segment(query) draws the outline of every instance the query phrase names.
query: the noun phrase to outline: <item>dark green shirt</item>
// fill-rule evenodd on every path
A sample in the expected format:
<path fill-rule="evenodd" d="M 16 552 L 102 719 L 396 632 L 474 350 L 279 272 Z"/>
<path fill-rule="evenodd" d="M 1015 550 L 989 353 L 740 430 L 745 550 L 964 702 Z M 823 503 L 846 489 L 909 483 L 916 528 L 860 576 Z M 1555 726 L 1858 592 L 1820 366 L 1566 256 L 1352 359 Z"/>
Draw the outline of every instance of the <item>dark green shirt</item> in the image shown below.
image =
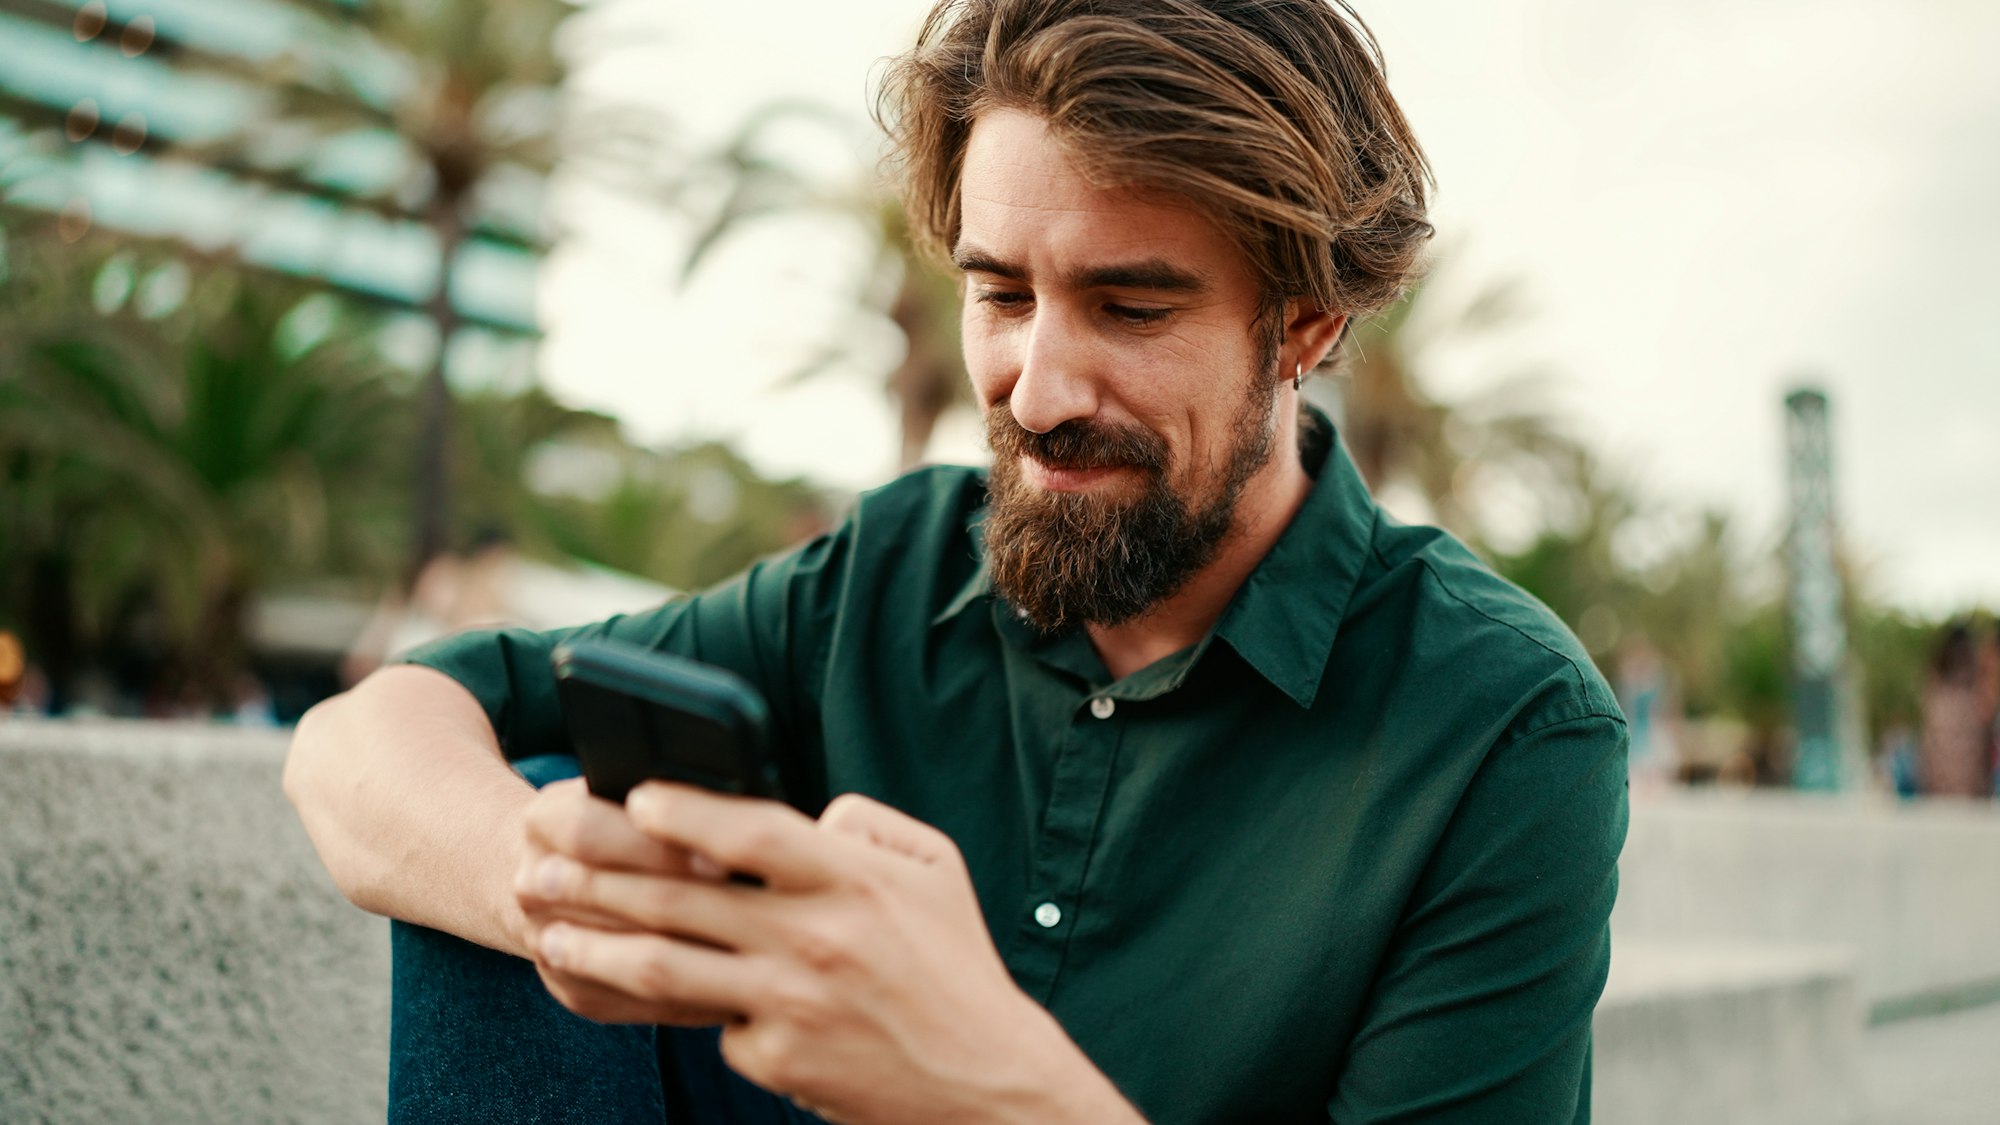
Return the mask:
<path fill-rule="evenodd" d="M 567 749 L 548 657 L 563 636 L 606 635 L 734 668 L 764 691 L 808 803 L 859 790 L 940 827 L 963 849 L 991 933 L 1016 979 L 1154 1122 L 1587 1121 L 1591 1014 L 1606 978 L 1616 859 L 1626 828 L 1624 725 L 1611 693 L 1560 621 L 1438 530 L 1398 525 L 1376 508 L 1344 450 L 1307 454 L 1317 480 L 1306 504 L 1203 642 L 1114 682 L 1081 632 L 1042 639 L 993 596 L 977 555 L 983 476 L 967 469 L 923 469 L 865 496 L 839 530 L 704 594 L 576 630 L 479 632 L 445 639 L 411 656 L 463 682 L 484 706 L 510 759 Z"/>

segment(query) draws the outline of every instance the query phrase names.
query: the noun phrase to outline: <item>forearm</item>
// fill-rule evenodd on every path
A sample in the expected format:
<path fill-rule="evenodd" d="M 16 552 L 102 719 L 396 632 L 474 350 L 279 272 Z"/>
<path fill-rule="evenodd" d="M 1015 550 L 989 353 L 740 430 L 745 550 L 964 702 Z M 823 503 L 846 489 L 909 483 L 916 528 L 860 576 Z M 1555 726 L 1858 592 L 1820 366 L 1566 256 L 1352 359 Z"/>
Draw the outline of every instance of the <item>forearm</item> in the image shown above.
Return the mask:
<path fill-rule="evenodd" d="M 383 668 L 352 690 L 316 706 L 300 721 L 287 758 L 283 786 L 339 890 L 362 909 L 439 929 L 508 953 L 526 956 L 524 925 L 510 888 L 522 847 L 521 817 L 533 790 L 506 765 L 486 714 L 467 691 L 444 674 L 414 665 Z"/>

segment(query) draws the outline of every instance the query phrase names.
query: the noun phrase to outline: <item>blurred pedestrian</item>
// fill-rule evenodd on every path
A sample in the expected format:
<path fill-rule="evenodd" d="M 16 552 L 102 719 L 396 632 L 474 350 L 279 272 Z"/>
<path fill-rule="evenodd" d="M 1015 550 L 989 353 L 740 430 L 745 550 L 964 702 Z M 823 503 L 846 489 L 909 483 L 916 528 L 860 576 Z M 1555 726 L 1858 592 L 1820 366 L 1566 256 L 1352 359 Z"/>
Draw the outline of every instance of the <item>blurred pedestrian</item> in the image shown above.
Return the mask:
<path fill-rule="evenodd" d="M 1885 787 L 1899 798 L 1910 799 L 1922 796 L 1920 774 L 1920 743 L 1916 731 L 1906 723 L 1898 722 L 1883 732 L 1879 747 L 1878 759 Z"/>
<path fill-rule="evenodd" d="M 430 640 L 469 628 L 519 624 L 509 618 L 505 589 L 509 572 L 518 554 L 506 533 L 490 528 L 481 530 L 468 552 L 439 554 L 424 566 L 407 597 L 395 590 L 384 596 L 367 626 L 343 659 L 340 675 L 344 686 L 352 686 L 400 654 Z"/>
<path fill-rule="evenodd" d="M 1926 796 L 1987 797 L 1993 793 L 1992 746 L 1996 692 L 1990 685 L 1991 675 L 1982 675 L 1982 649 L 1988 642 L 1968 619 L 1947 624 L 1931 659 L 1923 696 L 1923 734 L 1920 765 L 1921 789 Z"/>
<path fill-rule="evenodd" d="M 24 649 L 20 641 L 10 631 L 0 630 L 0 715 L 11 709 L 15 700 L 20 694 L 25 681 L 27 668 Z"/>
<path fill-rule="evenodd" d="M 1644 635 L 1635 635 L 1621 644 L 1615 670 L 1617 695 L 1629 725 L 1628 777 L 1634 790 L 1651 791 L 1663 790 L 1680 777 L 1683 763 L 1680 745 L 1682 721 L 1681 706 L 1672 668 L 1660 651 Z"/>
<path fill-rule="evenodd" d="M 1986 759 L 1992 795 L 2000 799 L 2000 622 L 1995 622 L 1985 631 L 1984 642 L 1980 647 L 1977 664 L 1980 689 L 1980 705 L 1984 716 L 1987 750 Z"/>

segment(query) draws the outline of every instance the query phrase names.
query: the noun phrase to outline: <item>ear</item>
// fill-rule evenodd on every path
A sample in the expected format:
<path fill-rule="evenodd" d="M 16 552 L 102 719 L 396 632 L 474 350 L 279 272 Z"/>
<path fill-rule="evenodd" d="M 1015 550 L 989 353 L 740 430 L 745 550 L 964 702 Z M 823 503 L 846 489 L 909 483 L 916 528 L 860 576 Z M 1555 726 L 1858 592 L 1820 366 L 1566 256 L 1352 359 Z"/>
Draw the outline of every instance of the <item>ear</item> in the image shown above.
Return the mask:
<path fill-rule="evenodd" d="M 1284 335 L 1280 351 L 1280 376 L 1288 380 L 1299 367 L 1309 374 L 1324 361 L 1338 343 L 1348 319 L 1345 313 L 1319 308 L 1308 298 L 1295 298 L 1287 307 Z"/>

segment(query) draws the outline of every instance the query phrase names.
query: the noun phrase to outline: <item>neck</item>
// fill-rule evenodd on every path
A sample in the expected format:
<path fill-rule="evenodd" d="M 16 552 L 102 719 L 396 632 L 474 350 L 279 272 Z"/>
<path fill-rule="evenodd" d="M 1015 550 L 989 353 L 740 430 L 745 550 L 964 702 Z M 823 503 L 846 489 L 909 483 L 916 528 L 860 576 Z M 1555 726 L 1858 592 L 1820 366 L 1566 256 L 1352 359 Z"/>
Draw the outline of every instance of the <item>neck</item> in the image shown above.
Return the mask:
<path fill-rule="evenodd" d="M 1312 484 L 1301 463 L 1298 445 L 1297 404 L 1288 388 L 1280 399 L 1272 457 L 1244 487 L 1229 530 L 1214 559 L 1176 592 L 1136 619 L 1114 626 L 1090 624 L 1085 628 L 1100 659 L 1116 680 L 1198 642 L 1214 627 L 1234 595 L 1276 543 L 1306 499 Z"/>

